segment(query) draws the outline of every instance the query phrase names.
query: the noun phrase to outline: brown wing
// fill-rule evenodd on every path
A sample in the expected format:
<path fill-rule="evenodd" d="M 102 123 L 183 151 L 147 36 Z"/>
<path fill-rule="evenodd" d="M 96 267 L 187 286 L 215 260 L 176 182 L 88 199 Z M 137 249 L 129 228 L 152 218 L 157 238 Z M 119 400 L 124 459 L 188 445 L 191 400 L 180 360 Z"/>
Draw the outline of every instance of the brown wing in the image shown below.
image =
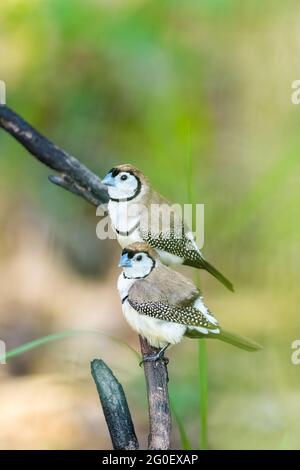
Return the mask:
<path fill-rule="evenodd" d="M 197 309 L 192 306 L 195 293 L 199 298 L 199 292 L 187 279 L 183 278 L 184 282 L 178 280 L 180 279 L 169 278 L 167 283 L 159 275 L 159 284 L 153 282 L 157 279 L 151 274 L 145 279 L 136 281 L 129 291 L 128 298 L 129 303 L 138 313 L 169 322 L 173 322 L 189 326 L 195 326 L 210 329 L 215 329 L 216 325 L 208 320 L 209 319 Z M 175 287 L 176 296 L 171 290 L 172 286 Z M 159 267 L 156 271 L 160 270 Z"/>
<path fill-rule="evenodd" d="M 170 253 L 183 258 L 186 261 L 192 260 L 201 264 L 204 260 L 201 253 L 194 240 L 188 235 L 191 231 L 184 221 L 181 206 L 177 204 L 172 205 L 170 202 L 155 191 L 151 191 L 147 197 L 147 206 L 152 210 L 143 212 L 141 216 L 140 227 L 140 232 L 143 239 L 153 247 Z"/>
<path fill-rule="evenodd" d="M 151 300 L 164 301 L 170 305 L 179 307 L 184 306 L 191 306 L 196 299 L 201 295 L 199 290 L 194 285 L 191 281 L 177 272 L 161 264 L 159 267 L 155 268 L 147 278 L 140 280 L 134 283 L 129 292 L 129 295 L 136 300 L 141 302 L 145 299 L 149 300 L 150 295 Z"/>
<path fill-rule="evenodd" d="M 147 203 L 147 207 L 152 207 L 150 219 L 146 214 L 145 219 L 141 217 L 140 231 L 142 239 L 156 249 L 164 251 L 183 258 L 183 264 L 201 269 L 205 269 L 230 290 L 234 290 L 232 283 L 218 270 L 203 258 L 203 256 L 188 228 L 183 220 L 181 212 L 178 207 L 178 213 L 175 209 L 173 216 L 170 217 L 170 211 L 171 203 L 154 191 L 148 195 Z M 152 210 L 154 211 L 152 216 Z"/>

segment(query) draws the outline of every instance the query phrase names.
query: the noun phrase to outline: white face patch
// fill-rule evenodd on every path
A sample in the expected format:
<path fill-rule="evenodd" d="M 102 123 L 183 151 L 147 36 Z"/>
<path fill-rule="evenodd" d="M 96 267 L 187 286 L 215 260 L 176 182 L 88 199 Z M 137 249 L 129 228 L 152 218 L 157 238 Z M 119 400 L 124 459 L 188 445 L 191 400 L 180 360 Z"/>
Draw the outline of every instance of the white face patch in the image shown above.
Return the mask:
<path fill-rule="evenodd" d="M 124 273 L 127 278 L 143 278 L 147 276 L 152 270 L 154 266 L 155 262 L 147 253 L 141 252 L 142 253 L 137 253 L 131 258 L 130 259 L 132 263 L 132 267 L 124 267 Z"/>
<path fill-rule="evenodd" d="M 115 176 L 113 178 L 115 185 L 113 186 L 108 186 L 109 196 L 114 199 L 124 199 L 133 197 L 138 188 L 138 181 L 136 177 L 130 173 L 125 171 L 119 173 Z"/>

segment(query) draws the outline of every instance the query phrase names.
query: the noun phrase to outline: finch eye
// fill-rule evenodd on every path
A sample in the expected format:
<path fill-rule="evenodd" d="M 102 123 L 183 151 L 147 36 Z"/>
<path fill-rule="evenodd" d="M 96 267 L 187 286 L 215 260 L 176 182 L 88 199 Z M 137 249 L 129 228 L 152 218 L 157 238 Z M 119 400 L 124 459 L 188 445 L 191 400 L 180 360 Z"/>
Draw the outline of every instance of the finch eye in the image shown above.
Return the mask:
<path fill-rule="evenodd" d="M 126 174 L 122 175 L 120 179 L 123 181 L 127 180 L 127 178 L 128 178 Z"/>
<path fill-rule="evenodd" d="M 137 261 L 141 261 L 142 259 L 142 255 L 138 255 L 136 258 Z"/>

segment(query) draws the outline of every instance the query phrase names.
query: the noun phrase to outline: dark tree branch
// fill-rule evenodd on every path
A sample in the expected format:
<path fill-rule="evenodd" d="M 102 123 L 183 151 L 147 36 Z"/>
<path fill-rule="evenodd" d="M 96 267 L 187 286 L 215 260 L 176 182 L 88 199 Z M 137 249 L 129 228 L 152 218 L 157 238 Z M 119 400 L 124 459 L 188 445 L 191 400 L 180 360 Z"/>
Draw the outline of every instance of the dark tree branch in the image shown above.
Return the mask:
<path fill-rule="evenodd" d="M 122 386 L 118 381 L 108 366 L 101 360 L 96 359 L 91 362 L 91 372 L 95 382 L 102 406 L 104 415 L 106 420 L 114 449 L 125 450 L 135 450 L 139 448 L 131 416 Z"/>
<path fill-rule="evenodd" d="M 16 139 L 22 145 L 36 158 L 41 162 L 50 168 L 60 173 L 61 177 L 50 177 L 50 181 L 72 192 L 81 196 L 94 205 L 98 205 L 107 203 L 109 199 L 106 187 L 101 182 L 100 178 L 92 172 L 75 158 L 51 142 L 5 105 L 0 105 L 0 126 Z"/>
<path fill-rule="evenodd" d="M 170 448 L 171 417 L 167 384 L 168 382 L 168 374 L 166 364 L 160 360 L 154 363 L 150 362 L 144 362 L 144 367 L 148 398 L 148 403 L 150 427 L 150 431 L 148 439 L 148 449 L 164 450 Z M 159 351 L 151 347 L 145 339 L 140 337 L 141 348 L 143 355 L 151 355 Z"/>
<path fill-rule="evenodd" d="M 106 188 L 102 184 L 100 178 L 92 172 L 88 168 L 66 152 L 58 147 L 37 131 L 17 114 L 4 105 L 0 105 L 0 126 L 19 142 L 36 158 L 45 165 L 59 173 L 58 175 L 49 177 L 51 182 L 73 193 L 82 197 L 95 206 L 107 203 L 109 198 Z M 171 420 L 168 396 L 168 377 L 166 365 L 161 362 L 147 362 L 144 366 L 147 388 L 149 407 L 150 428 L 149 441 L 149 449 L 168 449 L 170 445 Z M 140 338 L 142 355 L 156 354 L 157 350 L 151 347 L 145 340 Z"/>

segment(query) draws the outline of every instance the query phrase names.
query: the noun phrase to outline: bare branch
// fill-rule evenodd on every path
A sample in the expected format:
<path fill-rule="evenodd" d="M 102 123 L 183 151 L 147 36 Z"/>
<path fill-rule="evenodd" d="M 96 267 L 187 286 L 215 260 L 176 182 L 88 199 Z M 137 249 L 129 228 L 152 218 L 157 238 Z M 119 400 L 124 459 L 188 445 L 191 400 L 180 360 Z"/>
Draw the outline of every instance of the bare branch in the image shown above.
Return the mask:
<path fill-rule="evenodd" d="M 35 157 L 41 162 L 50 168 L 61 174 L 62 182 L 54 177 L 50 177 L 50 181 L 72 192 L 81 196 L 93 204 L 98 205 L 107 203 L 109 199 L 106 187 L 101 182 L 100 178 L 92 172 L 84 165 L 80 163 L 77 159 L 58 147 L 37 131 L 19 116 L 5 105 L 0 105 L 0 126 L 16 139 L 22 145 Z"/>
<path fill-rule="evenodd" d="M 168 373 L 166 364 L 162 361 L 158 361 L 156 362 L 145 362 L 144 367 L 148 398 L 148 403 L 150 427 L 150 431 L 148 441 L 148 448 L 158 450 L 170 449 L 171 417 L 168 392 Z M 152 355 L 158 352 L 158 350 L 150 346 L 146 340 L 140 337 L 141 350 L 143 355 Z"/>
<path fill-rule="evenodd" d="M 102 406 L 114 449 L 125 450 L 135 450 L 139 448 L 131 416 L 122 386 L 118 381 L 108 366 L 102 360 L 96 359 L 91 362 L 91 372 L 95 382 Z"/>

